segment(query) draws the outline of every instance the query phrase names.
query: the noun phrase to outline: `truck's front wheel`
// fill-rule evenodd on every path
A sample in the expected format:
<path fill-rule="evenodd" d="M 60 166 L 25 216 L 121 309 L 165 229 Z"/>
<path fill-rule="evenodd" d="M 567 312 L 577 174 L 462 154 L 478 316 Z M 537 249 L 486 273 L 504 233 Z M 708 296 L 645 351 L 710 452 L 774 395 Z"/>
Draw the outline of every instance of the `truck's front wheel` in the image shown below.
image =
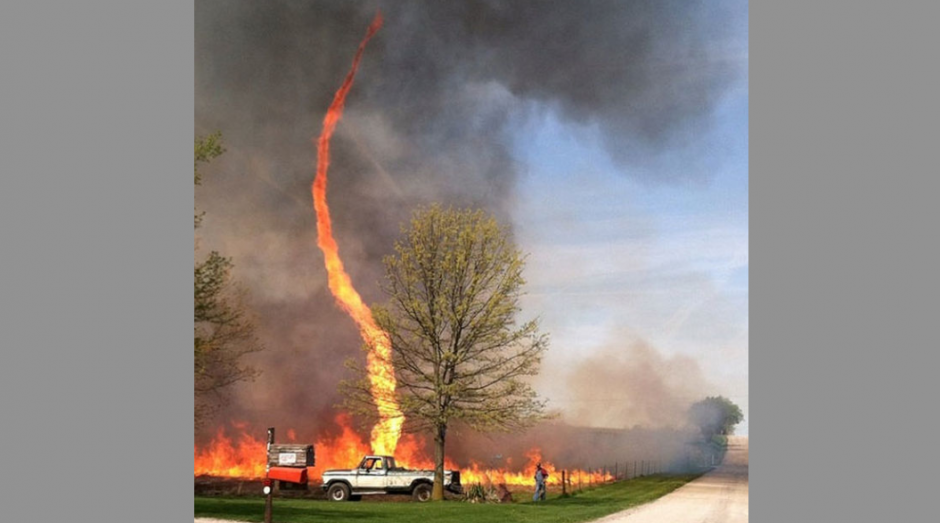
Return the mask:
<path fill-rule="evenodd" d="M 432 491 L 432 486 L 426 483 L 419 483 L 413 490 L 413 497 L 415 501 L 422 502 L 426 502 L 431 499 Z"/>
<path fill-rule="evenodd" d="M 342 483 L 337 483 L 330 486 L 327 493 L 328 498 L 332 501 L 348 501 L 350 498 L 350 489 L 346 484 Z"/>

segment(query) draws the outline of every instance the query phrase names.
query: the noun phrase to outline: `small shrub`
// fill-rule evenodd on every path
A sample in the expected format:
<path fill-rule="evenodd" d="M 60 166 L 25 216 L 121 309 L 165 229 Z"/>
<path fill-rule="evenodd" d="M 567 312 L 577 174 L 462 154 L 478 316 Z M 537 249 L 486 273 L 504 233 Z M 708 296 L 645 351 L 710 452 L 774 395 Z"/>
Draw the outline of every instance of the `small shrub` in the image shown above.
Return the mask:
<path fill-rule="evenodd" d="M 481 484 L 474 484 L 466 491 L 464 500 L 471 503 L 499 503 L 499 496 L 496 490 L 491 486 L 485 487 Z"/>

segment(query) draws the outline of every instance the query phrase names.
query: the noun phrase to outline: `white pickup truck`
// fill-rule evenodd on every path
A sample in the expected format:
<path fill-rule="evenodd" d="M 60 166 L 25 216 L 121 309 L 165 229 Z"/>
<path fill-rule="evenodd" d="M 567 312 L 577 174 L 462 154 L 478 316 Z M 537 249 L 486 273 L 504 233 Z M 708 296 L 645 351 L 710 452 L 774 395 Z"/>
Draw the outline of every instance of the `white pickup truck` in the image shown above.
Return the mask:
<path fill-rule="evenodd" d="M 344 470 L 328 470 L 323 473 L 322 488 L 326 490 L 328 499 L 335 501 L 357 500 L 363 495 L 392 494 L 411 494 L 416 501 L 424 502 L 431 499 L 434 472 L 423 470 L 407 470 L 396 466 L 394 458 L 390 456 L 370 455 L 364 457 L 356 469 Z M 459 471 L 444 470 L 444 489 L 459 494 L 462 490 Z"/>

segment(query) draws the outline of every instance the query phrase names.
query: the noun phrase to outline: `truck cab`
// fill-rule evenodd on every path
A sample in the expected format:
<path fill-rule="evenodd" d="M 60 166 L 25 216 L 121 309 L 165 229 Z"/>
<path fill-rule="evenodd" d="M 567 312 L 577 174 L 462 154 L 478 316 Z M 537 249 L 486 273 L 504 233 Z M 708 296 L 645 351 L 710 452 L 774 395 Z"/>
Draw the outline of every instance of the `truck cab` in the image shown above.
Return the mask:
<path fill-rule="evenodd" d="M 353 487 L 358 489 L 377 488 L 375 489 L 388 487 L 389 470 L 395 468 L 395 461 L 393 457 L 389 456 L 365 456 L 361 461 L 357 469 L 355 469 L 356 474 Z"/>

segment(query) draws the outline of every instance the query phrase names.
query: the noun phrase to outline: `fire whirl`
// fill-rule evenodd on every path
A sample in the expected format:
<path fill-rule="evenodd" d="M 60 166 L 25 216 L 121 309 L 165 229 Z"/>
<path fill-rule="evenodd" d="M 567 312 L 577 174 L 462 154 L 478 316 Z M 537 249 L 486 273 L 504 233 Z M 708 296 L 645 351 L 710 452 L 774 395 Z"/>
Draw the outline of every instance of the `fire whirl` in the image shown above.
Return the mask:
<path fill-rule="evenodd" d="M 322 132 L 317 142 L 318 159 L 316 176 L 312 188 L 315 211 L 317 217 L 318 245 L 324 254 L 330 289 L 340 307 L 349 314 L 356 323 L 364 340 L 370 349 L 366 360 L 372 395 L 378 408 L 379 421 L 372 430 L 371 441 L 372 450 L 376 453 L 394 455 L 404 419 L 403 415 L 395 398 L 396 380 L 390 361 L 391 351 L 389 336 L 376 325 L 370 309 L 364 304 L 359 294 L 355 289 L 338 253 L 338 246 L 333 236 L 330 216 L 326 198 L 327 174 L 330 158 L 330 140 L 343 113 L 346 97 L 351 87 L 366 45 L 383 24 L 381 14 L 377 13 L 355 55 L 351 68 L 329 107 L 324 119 Z"/>
<path fill-rule="evenodd" d="M 401 429 L 404 417 L 395 398 L 396 382 L 394 371 L 390 363 L 390 341 L 387 334 L 376 325 L 370 309 L 364 304 L 344 268 L 332 230 L 326 195 L 330 140 L 342 115 L 346 99 L 366 45 L 382 24 L 382 17 L 377 13 L 355 55 L 351 68 L 333 100 L 324 119 L 322 132 L 317 142 L 318 158 L 316 175 L 312 188 L 312 192 L 317 220 L 318 245 L 324 254 L 330 288 L 339 306 L 353 318 L 370 350 L 366 358 L 372 394 L 378 407 L 380 421 L 372 430 L 370 445 L 352 427 L 347 414 L 339 414 L 334 421 L 340 431 L 334 436 L 315 439 L 316 466 L 308 469 L 309 476 L 315 481 L 320 479 L 324 470 L 355 467 L 363 456 L 371 453 L 395 456 L 398 464 L 408 468 L 431 469 L 435 466 L 426 451 L 426 441 L 420 436 L 409 435 L 401 438 Z M 228 432 L 221 426 L 210 443 L 200 448 L 194 446 L 194 476 L 258 478 L 265 476 L 266 457 L 265 440 L 251 435 L 259 432 L 242 423 L 233 423 Z M 446 468 L 460 470 L 463 483 L 531 485 L 534 465 L 540 461 L 550 474 L 548 483 L 553 486 L 561 483 L 560 473 L 555 466 L 544 461 L 538 449 L 532 449 L 526 455 L 527 461 L 519 472 L 490 467 L 471 460 L 467 466 L 460 466 L 448 458 L 444 461 Z M 602 482 L 613 478 L 603 471 L 576 471 L 571 471 L 572 480 Z M 287 429 L 288 440 L 309 441 L 292 429 Z"/>

